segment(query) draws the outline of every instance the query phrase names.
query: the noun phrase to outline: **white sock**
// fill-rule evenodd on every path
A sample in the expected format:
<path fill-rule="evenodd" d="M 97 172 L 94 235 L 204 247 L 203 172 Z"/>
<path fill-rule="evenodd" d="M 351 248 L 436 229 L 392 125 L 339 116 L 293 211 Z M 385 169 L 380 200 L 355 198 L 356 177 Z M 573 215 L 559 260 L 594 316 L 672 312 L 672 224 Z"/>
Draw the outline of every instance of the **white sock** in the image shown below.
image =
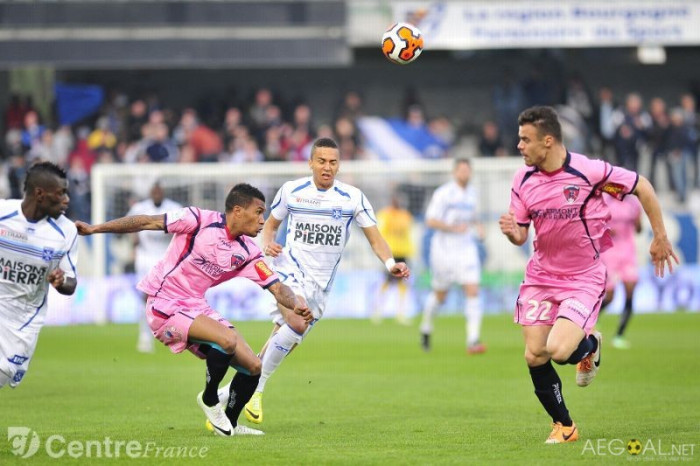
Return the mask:
<path fill-rule="evenodd" d="M 295 344 L 299 344 L 302 340 L 302 336 L 298 334 L 287 325 L 285 324 L 271 337 L 268 345 L 262 358 L 262 367 L 260 379 L 256 391 L 263 392 L 268 378 L 272 375 Z"/>
<path fill-rule="evenodd" d="M 466 325 L 467 341 L 468 346 L 477 343 L 480 339 L 480 335 L 482 319 L 482 310 L 479 296 L 474 297 L 467 297 L 467 301 L 465 305 L 465 314 L 467 321 Z"/>
<path fill-rule="evenodd" d="M 422 322 L 421 320 L 420 330 L 422 334 L 431 334 L 433 330 L 433 318 L 436 312 L 439 305 L 436 294 L 433 292 L 431 292 L 426 300 L 423 311 Z"/>

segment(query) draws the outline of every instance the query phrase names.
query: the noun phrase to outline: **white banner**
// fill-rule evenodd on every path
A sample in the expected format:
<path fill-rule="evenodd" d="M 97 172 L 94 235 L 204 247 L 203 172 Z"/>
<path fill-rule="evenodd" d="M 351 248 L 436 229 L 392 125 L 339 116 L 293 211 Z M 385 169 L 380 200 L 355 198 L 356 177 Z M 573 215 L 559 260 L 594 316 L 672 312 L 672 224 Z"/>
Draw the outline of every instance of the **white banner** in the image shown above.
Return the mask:
<path fill-rule="evenodd" d="M 416 24 L 425 36 L 425 49 L 476 49 L 554 47 L 607 47 L 653 45 L 700 45 L 700 0 L 670 1 L 617 0 L 613 1 L 554 1 L 548 0 L 528 2 L 511 0 L 507 1 L 431 2 L 392 2 L 394 21 L 406 21 Z"/>

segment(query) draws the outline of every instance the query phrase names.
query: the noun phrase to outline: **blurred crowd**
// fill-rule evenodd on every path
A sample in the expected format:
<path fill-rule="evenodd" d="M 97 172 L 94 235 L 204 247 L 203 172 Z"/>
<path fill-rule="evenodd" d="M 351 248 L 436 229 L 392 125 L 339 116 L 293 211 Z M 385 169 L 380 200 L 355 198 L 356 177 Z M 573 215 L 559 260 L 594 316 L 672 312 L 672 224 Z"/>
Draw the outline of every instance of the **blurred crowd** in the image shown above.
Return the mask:
<path fill-rule="evenodd" d="M 311 144 L 316 137 L 331 137 L 338 141 L 343 160 L 371 159 L 374 154 L 366 147 L 358 127 L 358 119 L 365 115 L 361 93 L 352 91 L 343 94 L 333 110 L 331 122 L 316 122 L 313 108 L 305 102 L 286 102 L 271 89 L 259 88 L 246 101 L 228 105 L 212 105 L 174 109 L 153 94 L 134 98 L 120 92 L 110 92 L 98 114 L 73 126 L 45 124 L 57 120 L 53 115 L 41 116 L 28 96 L 14 95 L 4 110 L 0 197 L 21 198 L 25 170 L 36 159 L 50 160 L 66 168 L 69 176 L 72 202 L 70 216 L 75 219 L 90 220 L 90 172 L 94 163 L 227 163 L 303 161 L 308 159 Z M 454 122 L 444 116 L 428 117 L 430 111 L 413 90 L 406 93 L 401 110 L 408 126 L 423 129 L 450 146 L 460 143 L 461 135 L 474 141 L 473 153 L 484 157 L 517 155 L 517 115 L 523 108 L 537 104 L 556 105 L 563 122 L 566 144 L 570 150 L 603 157 L 615 163 L 637 171 L 641 153 L 651 154 L 651 166 L 646 174 L 654 182 L 659 164 L 665 164 L 668 182 L 681 204 L 685 203 L 690 189 L 700 188 L 698 164 L 699 122 L 695 95 L 683 93 L 676 102 L 668 102 L 656 96 L 647 102 L 636 92 L 616 97 L 609 88 L 600 88 L 595 96 L 577 76 L 570 77 L 564 86 L 555 87 L 537 72 L 518 82 L 505 73 L 502 81 L 493 86 L 491 111 L 485 111 L 480 134 L 457 128 Z"/>

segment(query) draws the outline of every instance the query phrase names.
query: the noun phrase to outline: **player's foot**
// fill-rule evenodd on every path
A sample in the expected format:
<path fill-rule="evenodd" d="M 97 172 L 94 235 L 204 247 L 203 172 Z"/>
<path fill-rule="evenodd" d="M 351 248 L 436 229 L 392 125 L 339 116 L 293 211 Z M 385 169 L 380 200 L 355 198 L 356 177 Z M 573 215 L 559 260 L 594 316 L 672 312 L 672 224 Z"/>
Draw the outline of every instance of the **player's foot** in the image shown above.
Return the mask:
<path fill-rule="evenodd" d="M 263 431 L 251 428 L 247 426 L 237 425 L 234 429 L 234 435 L 264 435 Z M 214 428 L 210 421 L 207 418 L 205 425 L 207 430 L 214 433 Z"/>
<path fill-rule="evenodd" d="M 475 342 L 477 343 L 472 344 L 467 347 L 467 353 L 471 355 L 480 354 L 482 354 L 486 352 L 487 348 L 485 345 L 480 342 Z"/>
<path fill-rule="evenodd" d="M 425 333 L 421 333 L 421 345 L 423 350 L 427 352 L 429 352 L 431 348 L 430 339 L 430 334 Z"/>
<path fill-rule="evenodd" d="M 579 436 L 578 430 L 576 425 L 574 422 L 571 427 L 563 426 L 562 422 L 552 423 L 552 431 L 549 436 L 545 442 L 547 444 L 553 444 L 573 442 L 578 440 Z"/>
<path fill-rule="evenodd" d="M 623 337 L 619 336 L 615 336 L 612 341 L 612 346 L 617 349 L 629 349 L 631 346 L 628 340 L 627 340 Z"/>
<path fill-rule="evenodd" d="M 588 355 L 577 364 L 576 373 L 576 382 L 578 386 L 584 387 L 589 385 L 597 374 L 600 365 L 601 359 L 602 336 L 599 331 L 595 331 L 591 334 L 596 338 L 598 345 L 596 350 Z"/>
<path fill-rule="evenodd" d="M 204 392 L 200 392 L 197 396 L 197 403 L 206 415 L 208 421 L 211 423 L 214 433 L 220 436 L 229 437 L 234 434 L 234 429 L 224 411 L 219 404 L 210 407 L 205 404 L 202 398 Z"/>
<path fill-rule="evenodd" d="M 223 387 L 218 389 L 217 394 L 219 400 L 219 404 L 221 405 L 223 409 L 225 409 L 227 404 L 228 404 L 230 394 L 230 390 L 229 385 L 227 385 Z"/>
<path fill-rule="evenodd" d="M 244 411 L 246 419 L 252 423 L 259 424 L 263 422 L 262 394 L 262 392 L 258 392 L 256 391 L 253 395 L 249 401 L 245 406 Z"/>
<path fill-rule="evenodd" d="M 253 435 L 258 436 L 266 434 L 263 431 L 239 424 L 234 429 L 235 436 L 236 435 Z"/>

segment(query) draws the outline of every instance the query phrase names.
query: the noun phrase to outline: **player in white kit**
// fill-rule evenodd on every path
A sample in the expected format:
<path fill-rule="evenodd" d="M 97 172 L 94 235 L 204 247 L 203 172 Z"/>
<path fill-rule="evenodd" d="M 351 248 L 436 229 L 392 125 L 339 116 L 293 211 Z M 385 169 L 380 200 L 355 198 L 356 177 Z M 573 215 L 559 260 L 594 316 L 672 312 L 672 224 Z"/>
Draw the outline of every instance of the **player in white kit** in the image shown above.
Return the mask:
<path fill-rule="evenodd" d="M 481 266 L 478 251 L 477 240 L 484 236 L 479 219 L 478 197 L 476 190 L 470 182 L 471 174 L 471 165 L 467 159 L 456 159 L 453 172 L 454 180 L 439 187 L 434 193 L 429 203 L 426 213 L 426 225 L 436 231 L 431 239 L 430 266 L 432 277 L 432 291 L 425 302 L 420 329 L 423 349 L 429 352 L 433 327 L 433 319 L 437 310 L 445 301 L 450 285 L 457 284 L 461 286 L 466 297 L 465 309 L 467 338 L 466 342 L 468 354 L 477 354 L 485 352 L 486 348 L 480 341 L 482 311 L 479 295 L 479 288 L 481 276 Z"/>
<path fill-rule="evenodd" d="M 135 234 L 135 270 L 138 281 L 144 278 L 157 263 L 164 257 L 171 240 L 172 235 L 157 231 L 143 230 Z M 148 198 L 134 204 L 126 216 L 143 215 L 160 215 L 181 209 L 182 205 L 170 199 L 165 197 L 163 189 L 158 181 L 152 187 Z M 150 328 L 147 322 L 145 313 L 141 313 L 139 324 L 139 336 L 137 346 L 138 352 L 149 353 L 154 352 L 154 339 Z M 146 297 L 144 294 L 144 302 Z"/>
<path fill-rule="evenodd" d="M 27 370 L 36 347 L 39 334 L 46 316 L 49 283 L 61 294 L 70 295 L 74 293 L 77 283 L 76 273 L 77 255 L 77 230 L 73 223 L 64 216 L 69 200 L 67 175 L 60 167 L 48 162 L 42 162 L 34 165 L 28 170 L 24 186 L 24 198 L 20 200 L 0 200 L 0 388 L 7 384 L 14 388 L 20 383 Z"/>
<path fill-rule="evenodd" d="M 410 272 L 405 263 L 395 262 L 388 245 L 378 230 L 375 216 L 371 205 L 363 193 L 358 189 L 335 179 L 339 166 L 340 155 L 337 144 L 330 138 L 320 138 L 313 143 L 309 165 L 312 172 L 311 176 L 287 182 L 280 188 L 272 203 L 271 212 L 263 228 L 262 247 L 264 253 L 274 258 L 273 266 L 283 283 L 305 298 L 314 318 L 310 323 L 283 306 L 276 306 L 272 313 L 274 325 L 273 333 L 261 351 L 262 367 L 261 376 L 255 393 L 243 411 L 250 422 L 261 423 L 263 419 L 262 404 L 262 394 L 268 379 L 291 350 L 302 341 L 312 327 L 324 314 L 327 299 L 343 252 L 349 238 L 350 227 L 353 222 L 361 228 L 376 255 L 385 265 L 388 271 L 398 278 L 407 278 Z M 274 241 L 277 231 L 285 218 L 287 218 L 286 244 L 284 248 Z M 220 390 L 220 400 L 224 399 L 226 390 Z"/>

